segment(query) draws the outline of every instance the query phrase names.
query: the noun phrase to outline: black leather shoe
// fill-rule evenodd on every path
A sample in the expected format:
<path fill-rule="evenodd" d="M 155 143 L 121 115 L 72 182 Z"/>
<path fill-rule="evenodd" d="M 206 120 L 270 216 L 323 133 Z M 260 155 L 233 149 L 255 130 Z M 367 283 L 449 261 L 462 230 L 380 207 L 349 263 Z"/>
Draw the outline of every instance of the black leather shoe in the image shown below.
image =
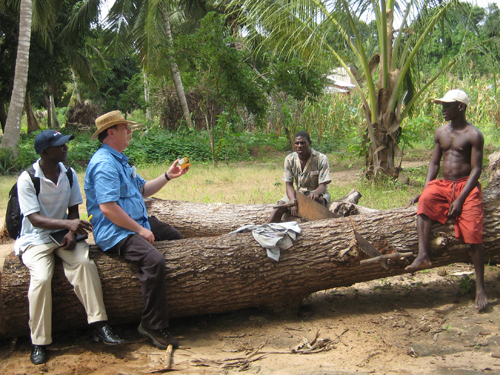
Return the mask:
<path fill-rule="evenodd" d="M 93 336 L 94 341 L 98 342 L 100 339 L 104 343 L 108 345 L 117 345 L 121 344 L 125 341 L 114 334 L 111 328 L 108 324 L 103 324 L 105 325 L 97 325 L 94 327 Z"/>
<path fill-rule="evenodd" d="M 45 346 L 35 345 L 32 346 L 32 351 L 30 357 L 31 362 L 36 365 L 42 364 L 46 362 L 47 361 L 47 357 L 46 350 Z"/>
<path fill-rule="evenodd" d="M 167 349 L 168 345 L 172 345 L 174 348 L 178 348 L 179 346 L 178 340 L 165 329 L 156 330 L 150 329 L 143 327 L 141 323 L 138 328 L 138 332 L 143 336 L 151 339 L 154 345 L 158 348 L 163 350 Z"/>

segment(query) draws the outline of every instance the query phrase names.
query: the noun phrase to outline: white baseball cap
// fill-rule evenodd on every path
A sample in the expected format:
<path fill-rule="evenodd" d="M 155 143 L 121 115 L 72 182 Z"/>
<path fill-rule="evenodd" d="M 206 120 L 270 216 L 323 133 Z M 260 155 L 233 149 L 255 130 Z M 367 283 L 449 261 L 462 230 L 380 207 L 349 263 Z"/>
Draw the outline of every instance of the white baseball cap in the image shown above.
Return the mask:
<path fill-rule="evenodd" d="M 445 94 L 443 98 L 437 99 L 433 99 L 434 103 L 440 104 L 447 103 L 451 103 L 456 101 L 459 102 L 466 104 L 467 106 L 470 105 L 470 100 L 467 94 L 463 91 L 459 89 L 454 89 L 449 91 Z"/>

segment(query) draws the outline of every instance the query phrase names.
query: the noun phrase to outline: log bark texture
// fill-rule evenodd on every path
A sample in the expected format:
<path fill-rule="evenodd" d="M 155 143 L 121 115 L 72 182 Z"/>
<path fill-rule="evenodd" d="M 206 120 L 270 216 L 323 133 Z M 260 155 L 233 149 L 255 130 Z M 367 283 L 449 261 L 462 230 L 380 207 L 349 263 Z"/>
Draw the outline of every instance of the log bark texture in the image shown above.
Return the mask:
<path fill-rule="evenodd" d="M 330 219 L 300 224 L 302 232 L 291 249 L 282 251 L 280 261 L 276 262 L 267 257 L 266 252 L 253 238 L 252 233 L 228 234 L 214 237 L 192 238 L 176 241 L 154 243 L 167 260 L 167 284 L 171 317 L 224 312 L 244 308 L 260 306 L 285 306 L 296 302 L 314 292 L 404 273 L 406 261 L 390 260 L 388 272 L 378 264 L 360 265 L 360 260 L 368 258 L 357 247 L 352 227 L 384 254 L 411 251 L 417 254 L 416 208 L 396 209 L 338 219 Z M 134 267 L 120 258 L 102 253 L 98 248 L 92 246 L 92 255 L 100 272 L 109 320 L 113 325 L 139 322 L 142 306 L 140 284 L 136 277 Z M 7 334 L 11 336 L 28 335 L 27 291 L 29 280 L 29 273 L 19 260 L 11 255 L 5 262 L 2 278 L 2 291 Z M 500 190 L 500 152 L 491 159 L 491 181 L 483 193 L 485 210 L 484 225 L 485 261 L 498 262 L 500 239 L 498 229 L 500 222 L 499 204 Z M 53 307 L 54 330 L 66 330 L 86 327 L 84 311 L 63 274 L 61 265 L 57 263 L 53 283 Z M 436 224 L 433 228 L 434 246 L 431 255 L 434 267 L 470 261 L 468 246 L 454 238 L 453 222 L 445 225 Z"/>
<path fill-rule="evenodd" d="M 181 201 L 150 199 L 145 202 L 150 216 L 155 216 L 160 220 L 168 223 L 180 231 L 185 238 L 217 236 L 225 234 L 247 224 L 259 224 L 266 223 L 274 209 L 275 204 L 237 204 L 215 203 L 207 204 Z M 361 214 L 375 213 L 380 211 L 358 205 L 357 204 L 361 196 L 356 190 L 352 190 L 349 194 L 337 201 L 331 203 L 330 210 L 342 216 L 347 216 Z M 284 216 L 283 221 L 300 221 L 302 220 L 289 216 Z"/>

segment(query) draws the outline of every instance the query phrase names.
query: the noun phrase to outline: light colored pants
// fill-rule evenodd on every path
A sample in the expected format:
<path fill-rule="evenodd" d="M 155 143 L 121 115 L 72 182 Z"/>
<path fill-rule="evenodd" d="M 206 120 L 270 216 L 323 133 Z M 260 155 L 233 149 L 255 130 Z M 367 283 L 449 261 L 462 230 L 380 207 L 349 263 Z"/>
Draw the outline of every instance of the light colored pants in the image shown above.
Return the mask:
<path fill-rule="evenodd" d="M 30 272 L 30 282 L 28 294 L 31 337 L 33 345 L 47 345 L 52 343 L 52 297 L 51 284 L 55 262 L 54 253 L 62 259 L 65 274 L 69 282 L 73 285 L 75 293 L 87 312 L 87 320 L 89 324 L 100 321 L 107 321 L 107 316 L 103 300 L 101 283 L 95 263 L 89 257 L 89 246 L 85 241 L 78 242 L 74 250 L 64 250 L 53 243 L 30 246 L 22 254 L 22 260 Z"/>

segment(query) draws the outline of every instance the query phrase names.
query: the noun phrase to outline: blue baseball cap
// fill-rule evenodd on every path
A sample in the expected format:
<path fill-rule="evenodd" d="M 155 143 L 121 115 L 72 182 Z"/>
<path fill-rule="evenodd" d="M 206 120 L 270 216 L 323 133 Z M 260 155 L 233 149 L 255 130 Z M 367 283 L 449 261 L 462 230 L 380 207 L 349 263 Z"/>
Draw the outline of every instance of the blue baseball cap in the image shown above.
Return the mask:
<path fill-rule="evenodd" d="M 51 129 L 40 132 L 35 138 L 34 145 L 35 151 L 39 154 L 44 150 L 49 147 L 56 146 L 61 146 L 65 144 L 70 140 L 74 139 L 74 135 L 63 135 L 59 132 L 55 130 L 49 130 Z"/>

